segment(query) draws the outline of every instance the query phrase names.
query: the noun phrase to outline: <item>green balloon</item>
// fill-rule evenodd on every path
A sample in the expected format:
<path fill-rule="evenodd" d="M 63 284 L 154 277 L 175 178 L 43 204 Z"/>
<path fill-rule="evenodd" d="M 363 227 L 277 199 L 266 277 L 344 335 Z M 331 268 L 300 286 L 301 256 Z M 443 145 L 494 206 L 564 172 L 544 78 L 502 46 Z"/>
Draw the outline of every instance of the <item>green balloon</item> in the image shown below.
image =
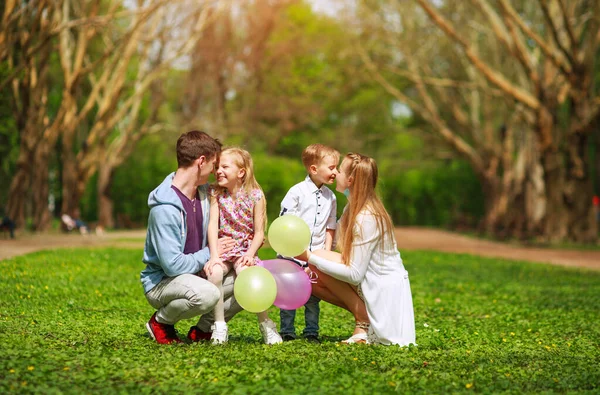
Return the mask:
<path fill-rule="evenodd" d="M 309 245 L 311 236 L 310 230 L 307 224 L 301 218 L 294 215 L 284 215 L 274 220 L 268 231 L 268 239 L 271 246 L 277 253 L 284 256 L 293 257 L 298 255 L 305 251 Z"/>
<path fill-rule="evenodd" d="M 276 281 L 271 273 L 263 267 L 257 266 L 251 266 L 242 271 L 237 277 L 234 284 L 234 296 L 241 307 L 247 311 L 254 313 L 266 311 L 273 303 L 276 297 L 277 291 Z"/>

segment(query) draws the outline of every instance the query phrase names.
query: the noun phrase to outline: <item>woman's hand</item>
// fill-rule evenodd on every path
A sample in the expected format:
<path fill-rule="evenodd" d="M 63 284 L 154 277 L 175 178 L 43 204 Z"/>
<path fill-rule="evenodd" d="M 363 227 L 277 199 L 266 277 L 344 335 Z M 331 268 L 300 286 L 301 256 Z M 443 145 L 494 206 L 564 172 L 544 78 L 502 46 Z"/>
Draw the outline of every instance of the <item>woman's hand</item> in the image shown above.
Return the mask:
<path fill-rule="evenodd" d="M 298 259 L 305 262 L 308 262 L 310 255 L 311 254 L 310 251 L 306 250 L 301 254 L 293 258 Z"/>

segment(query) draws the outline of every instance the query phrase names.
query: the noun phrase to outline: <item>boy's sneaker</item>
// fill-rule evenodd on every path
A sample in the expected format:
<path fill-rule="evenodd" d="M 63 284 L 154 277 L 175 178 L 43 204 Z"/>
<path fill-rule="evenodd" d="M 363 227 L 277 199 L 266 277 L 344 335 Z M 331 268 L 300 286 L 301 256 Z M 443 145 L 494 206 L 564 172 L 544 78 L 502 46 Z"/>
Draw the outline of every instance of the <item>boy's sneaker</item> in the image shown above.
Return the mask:
<path fill-rule="evenodd" d="M 318 335 L 312 334 L 308 334 L 310 335 L 305 335 L 304 338 L 308 343 L 316 344 L 320 344 L 321 342 L 318 337 Z"/>
<path fill-rule="evenodd" d="M 192 326 L 189 331 L 187 337 L 191 342 L 207 341 L 211 339 L 212 332 L 205 332 L 201 330 L 196 326 Z"/>
<path fill-rule="evenodd" d="M 263 336 L 265 344 L 270 345 L 281 343 L 283 341 L 277 330 L 276 325 L 272 320 L 267 319 L 259 323 L 259 328 Z"/>
<path fill-rule="evenodd" d="M 212 344 L 225 344 L 228 340 L 228 328 L 226 322 L 220 321 L 222 322 L 215 322 L 213 326 L 211 326 L 212 332 L 211 341 L 212 339 Z"/>
<path fill-rule="evenodd" d="M 146 323 L 146 327 L 150 335 L 157 343 L 162 344 L 180 343 L 182 342 L 177 335 L 174 325 L 171 325 L 160 323 L 156 320 L 156 311 L 152 316 L 150 320 Z"/>
<path fill-rule="evenodd" d="M 292 341 L 297 339 L 297 337 L 295 335 L 287 333 L 281 335 L 282 339 L 284 342 L 288 341 Z"/>

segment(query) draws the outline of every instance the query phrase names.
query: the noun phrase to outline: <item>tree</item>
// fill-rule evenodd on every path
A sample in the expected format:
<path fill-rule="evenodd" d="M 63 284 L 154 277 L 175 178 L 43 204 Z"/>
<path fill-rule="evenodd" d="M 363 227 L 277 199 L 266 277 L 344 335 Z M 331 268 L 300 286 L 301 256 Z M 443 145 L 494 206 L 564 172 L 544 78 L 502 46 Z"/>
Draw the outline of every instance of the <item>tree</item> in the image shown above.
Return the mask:
<path fill-rule="evenodd" d="M 416 0 L 417 8 L 407 3 L 363 2 L 375 22 L 370 24 L 363 23 L 363 37 L 371 38 L 358 46 L 363 58 L 373 76 L 392 94 L 430 124 L 456 153 L 467 159 L 482 182 L 487 199 L 485 226 L 489 231 L 504 231 L 508 235 L 525 237 L 540 236 L 549 241 L 568 240 L 587 242 L 597 239 L 597 230 L 591 208 L 592 184 L 589 159 L 590 137 L 597 127 L 600 111 L 600 101 L 593 85 L 594 61 L 600 38 L 598 28 L 600 7 L 597 2 L 573 1 L 567 4 L 563 0 L 526 2 L 517 10 L 509 0 L 494 2 L 479 0 L 435 6 L 425 0 Z M 398 75 L 410 83 L 408 88 L 396 86 L 389 77 Z M 371 35 L 377 22 L 386 34 Z M 382 50 L 382 42 L 395 44 L 392 51 Z"/>
<path fill-rule="evenodd" d="M 10 0 L 4 2 L 4 10 L 0 32 L 0 60 L 6 67 L 6 73 L 0 82 L 1 89 L 11 98 L 11 106 L 16 128 L 19 132 L 19 154 L 15 165 L 16 171 L 10 184 L 8 195 L 7 214 L 21 227 L 24 223 L 27 198 L 39 199 L 39 195 L 30 190 L 31 183 L 40 181 L 39 177 L 46 168 L 38 168 L 35 162 L 37 150 L 45 144 L 43 131 L 48 121 L 45 109 L 48 99 L 48 73 L 51 49 L 51 40 L 60 30 L 51 24 L 51 19 L 56 7 L 53 2 L 43 1 L 36 2 L 32 1 L 17 2 Z M 37 212 L 33 214 L 42 222 L 48 218 L 40 218 L 41 213 Z"/>
<path fill-rule="evenodd" d="M 143 135 L 158 127 L 156 114 L 161 104 L 157 95 L 160 85 L 156 82 L 180 59 L 191 50 L 200 30 L 211 20 L 209 13 L 218 14 L 229 2 L 196 2 L 192 1 L 140 0 L 124 9 L 122 1 L 93 1 L 81 3 L 68 0 L 53 3 L 52 13 L 42 13 L 51 16 L 54 25 L 48 31 L 57 32 L 57 37 L 48 48 L 57 49 L 60 65 L 60 76 L 53 76 L 62 84 L 60 101 L 57 110 L 51 111 L 43 99 L 37 115 L 31 119 L 41 125 L 22 135 L 22 146 L 31 139 L 38 142 L 34 149 L 22 150 L 24 158 L 17 165 L 17 172 L 12 182 L 8 210 L 23 212 L 18 206 L 23 199 L 23 189 L 33 185 L 34 229 L 44 229 L 49 223 L 48 200 L 48 164 L 57 143 L 61 144 L 62 176 L 62 212 L 72 214 L 77 207 L 86 185 L 101 166 L 103 171 L 99 178 L 101 224 L 111 226 L 110 207 L 105 192 L 110 184 L 111 175 Z M 32 163 L 37 170 L 34 174 L 37 178 L 29 181 L 26 176 Z M 144 102 L 152 90 L 155 100 L 149 106 Z M 47 80 L 39 89 L 48 89 Z M 143 115 L 145 109 L 150 111 Z"/>

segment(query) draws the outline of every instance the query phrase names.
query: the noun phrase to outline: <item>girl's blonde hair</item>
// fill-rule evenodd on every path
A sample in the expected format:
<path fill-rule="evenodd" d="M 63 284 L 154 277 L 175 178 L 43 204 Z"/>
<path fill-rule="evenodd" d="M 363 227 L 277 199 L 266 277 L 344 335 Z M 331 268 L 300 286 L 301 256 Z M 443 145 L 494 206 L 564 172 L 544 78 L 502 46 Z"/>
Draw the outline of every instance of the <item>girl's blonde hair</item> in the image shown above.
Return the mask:
<path fill-rule="evenodd" d="M 356 153 L 348 153 L 343 160 L 340 169 L 348 178 L 352 178 L 352 183 L 349 188 L 351 197 L 347 206 L 340 220 L 340 225 L 338 231 L 338 243 L 342 256 L 342 260 L 346 265 L 350 265 L 352 246 L 355 238 L 354 229 L 356 222 L 356 218 L 361 211 L 365 210 L 372 214 L 376 219 L 378 228 L 382 239 L 382 248 L 385 243 L 394 241 L 392 221 L 383 204 L 377 194 L 376 188 L 378 177 L 378 169 L 375 160 L 367 156 Z"/>
<path fill-rule="evenodd" d="M 244 170 L 244 176 L 242 180 L 241 190 L 248 194 L 257 189 L 260 190 L 265 200 L 265 213 L 264 224 L 267 220 L 266 215 L 266 198 L 262 189 L 255 177 L 253 161 L 249 152 L 239 147 L 230 147 L 221 151 L 220 156 L 228 155 L 233 159 L 233 163 L 240 169 Z M 216 184 L 215 188 L 218 194 L 222 194 L 225 188 L 221 187 Z"/>

